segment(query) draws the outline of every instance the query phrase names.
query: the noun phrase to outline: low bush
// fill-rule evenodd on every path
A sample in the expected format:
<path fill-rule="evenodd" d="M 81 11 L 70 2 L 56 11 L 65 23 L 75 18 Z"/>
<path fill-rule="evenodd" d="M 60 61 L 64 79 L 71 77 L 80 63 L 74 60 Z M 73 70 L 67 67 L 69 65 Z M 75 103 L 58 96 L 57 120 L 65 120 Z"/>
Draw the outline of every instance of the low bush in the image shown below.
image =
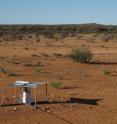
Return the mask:
<path fill-rule="evenodd" d="M 106 69 L 103 69 L 102 72 L 104 75 L 109 75 L 110 73 L 111 72 Z"/>
<path fill-rule="evenodd" d="M 60 81 L 56 81 L 58 80 L 51 82 L 51 84 L 50 84 L 53 88 L 57 88 L 57 89 L 61 87 L 62 86 L 62 82 Z"/>
<path fill-rule="evenodd" d="M 90 50 L 86 47 L 81 47 L 83 48 L 73 49 L 72 49 L 70 54 L 69 57 L 74 61 L 82 63 L 88 63 L 92 58 L 92 54 Z"/>
<path fill-rule="evenodd" d="M 40 71 L 41 73 L 43 69 L 42 66 L 38 66 L 34 68 L 34 71 L 39 73 Z"/>
<path fill-rule="evenodd" d="M 108 41 L 113 39 L 113 35 L 109 34 L 105 34 L 101 36 L 101 40 L 102 40 L 106 42 L 108 42 Z"/>

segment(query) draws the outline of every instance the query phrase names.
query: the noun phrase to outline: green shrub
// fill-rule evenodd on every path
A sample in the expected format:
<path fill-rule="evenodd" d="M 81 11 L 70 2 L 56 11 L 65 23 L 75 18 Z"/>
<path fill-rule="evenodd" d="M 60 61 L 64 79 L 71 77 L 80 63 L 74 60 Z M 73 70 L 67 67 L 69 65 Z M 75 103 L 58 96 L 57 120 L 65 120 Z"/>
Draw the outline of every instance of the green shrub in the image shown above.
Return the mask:
<path fill-rule="evenodd" d="M 72 48 L 71 53 L 69 56 L 72 60 L 77 62 L 84 63 L 88 63 L 92 58 L 92 54 L 90 50 L 86 47 L 82 47 L 77 49 L 73 49 Z"/>
<path fill-rule="evenodd" d="M 58 80 L 51 82 L 51 84 L 50 84 L 53 88 L 57 88 L 57 89 L 61 87 L 62 86 L 62 82 L 60 81 L 56 81 Z"/>
<path fill-rule="evenodd" d="M 104 75 L 109 75 L 110 73 L 111 72 L 106 69 L 103 69 L 102 71 Z"/>
<path fill-rule="evenodd" d="M 43 68 L 40 66 L 38 66 L 34 68 L 34 71 L 40 73 L 38 72 L 42 72 Z"/>

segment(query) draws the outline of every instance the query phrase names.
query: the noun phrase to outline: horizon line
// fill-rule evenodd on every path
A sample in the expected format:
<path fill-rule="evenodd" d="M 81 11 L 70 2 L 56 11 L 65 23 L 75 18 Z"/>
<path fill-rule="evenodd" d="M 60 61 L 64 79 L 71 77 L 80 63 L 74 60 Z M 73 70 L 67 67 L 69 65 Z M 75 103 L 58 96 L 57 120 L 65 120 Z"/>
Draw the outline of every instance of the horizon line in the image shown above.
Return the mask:
<path fill-rule="evenodd" d="M 51 24 L 47 24 L 39 23 L 41 24 L 37 23 L 26 23 L 28 24 L 24 23 L 11 23 L 7 24 L 0 24 L 1 25 L 41 25 L 50 26 L 48 25 L 53 26 L 59 25 L 57 26 L 62 25 L 98 25 L 111 26 L 117 26 L 117 24 L 109 24 L 95 23 L 63 23 L 53 24 L 55 23 Z"/>

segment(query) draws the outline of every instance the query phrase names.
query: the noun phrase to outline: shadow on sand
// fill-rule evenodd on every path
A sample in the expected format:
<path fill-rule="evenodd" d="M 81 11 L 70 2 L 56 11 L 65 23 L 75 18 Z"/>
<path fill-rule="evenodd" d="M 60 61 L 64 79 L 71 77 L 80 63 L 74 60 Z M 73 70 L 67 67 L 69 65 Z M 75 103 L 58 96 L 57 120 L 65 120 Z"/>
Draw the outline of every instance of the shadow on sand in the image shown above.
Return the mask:
<path fill-rule="evenodd" d="M 47 101 L 40 101 L 36 103 L 39 104 L 62 104 L 63 103 L 68 104 L 73 103 L 71 104 L 75 103 L 82 104 L 94 105 L 98 105 L 98 101 L 101 101 L 103 99 L 92 99 L 78 98 L 70 98 L 70 100 L 62 101 L 55 101 L 51 102 Z M 34 104 L 33 102 L 32 105 Z"/>
<path fill-rule="evenodd" d="M 95 61 L 94 62 L 90 62 L 87 64 L 91 64 L 102 65 L 117 65 L 117 62 L 103 62 L 105 61 L 101 62 Z"/>
<path fill-rule="evenodd" d="M 55 100 L 51 101 L 48 100 L 44 101 L 38 101 L 36 102 L 37 106 L 39 103 L 40 105 L 43 104 L 71 104 L 76 103 L 81 104 L 94 105 L 98 105 L 98 101 L 101 101 L 103 99 L 93 99 L 79 98 L 70 98 L 69 100 L 63 101 L 60 100 L 56 101 Z M 16 103 L 18 104 L 6 104 L 2 105 L 2 107 L 13 106 L 25 105 L 21 103 Z M 31 105 L 33 106 L 35 104 L 33 101 Z"/>

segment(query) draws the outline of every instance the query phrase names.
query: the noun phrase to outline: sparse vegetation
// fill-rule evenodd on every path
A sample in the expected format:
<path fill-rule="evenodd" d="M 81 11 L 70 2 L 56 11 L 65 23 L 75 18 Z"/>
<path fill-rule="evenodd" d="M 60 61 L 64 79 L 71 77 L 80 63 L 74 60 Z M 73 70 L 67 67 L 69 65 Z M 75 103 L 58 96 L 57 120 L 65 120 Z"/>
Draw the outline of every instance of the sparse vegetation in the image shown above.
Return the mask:
<path fill-rule="evenodd" d="M 84 63 L 88 63 L 92 58 L 92 54 L 90 50 L 88 49 L 90 48 L 84 47 L 80 47 L 82 48 L 74 49 L 71 50 L 71 54 L 69 56 L 72 60 L 77 62 Z"/>
<path fill-rule="evenodd" d="M 59 53 L 53 53 L 54 56 L 58 58 L 63 58 L 65 56 Z"/>
<path fill-rule="evenodd" d="M 39 73 L 40 71 L 41 73 L 43 69 L 42 66 L 38 66 L 34 68 L 34 71 Z"/>
<path fill-rule="evenodd" d="M 1 67 L 0 69 L 0 73 L 1 72 L 9 76 L 16 76 L 19 75 L 13 72 L 7 68 L 5 68 Z"/>
<path fill-rule="evenodd" d="M 106 42 L 107 42 L 112 39 L 113 39 L 113 35 L 109 34 L 105 34 L 101 36 L 101 40 L 105 41 Z"/>
<path fill-rule="evenodd" d="M 89 33 L 100 34 L 116 34 L 117 32 L 117 26 L 113 26 L 109 25 L 109 26 L 97 24 L 80 24 L 78 25 L 0 25 L 0 40 L 10 41 L 21 40 L 25 39 L 26 37 L 26 35 L 29 40 L 33 39 L 33 34 L 35 34 L 38 42 L 39 40 L 40 42 L 40 37 L 38 36 L 42 35 L 53 40 L 55 33 L 57 37 L 57 41 L 60 38 L 66 38 L 67 36 L 71 36 L 73 37 L 78 35 L 79 34 L 85 34 Z M 106 40 L 113 38 L 109 35 L 110 36 L 104 36 L 104 40 L 108 41 Z"/>
<path fill-rule="evenodd" d="M 62 86 L 62 82 L 58 80 L 56 80 L 50 83 L 52 84 L 50 84 L 53 88 L 57 88 L 57 89 L 61 87 Z"/>
<path fill-rule="evenodd" d="M 102 73 L 105 75 L 109 75 L 110 73 L 110 71 L 108 69 L 104 68 L 103 70 L 102 68 Z"/>

